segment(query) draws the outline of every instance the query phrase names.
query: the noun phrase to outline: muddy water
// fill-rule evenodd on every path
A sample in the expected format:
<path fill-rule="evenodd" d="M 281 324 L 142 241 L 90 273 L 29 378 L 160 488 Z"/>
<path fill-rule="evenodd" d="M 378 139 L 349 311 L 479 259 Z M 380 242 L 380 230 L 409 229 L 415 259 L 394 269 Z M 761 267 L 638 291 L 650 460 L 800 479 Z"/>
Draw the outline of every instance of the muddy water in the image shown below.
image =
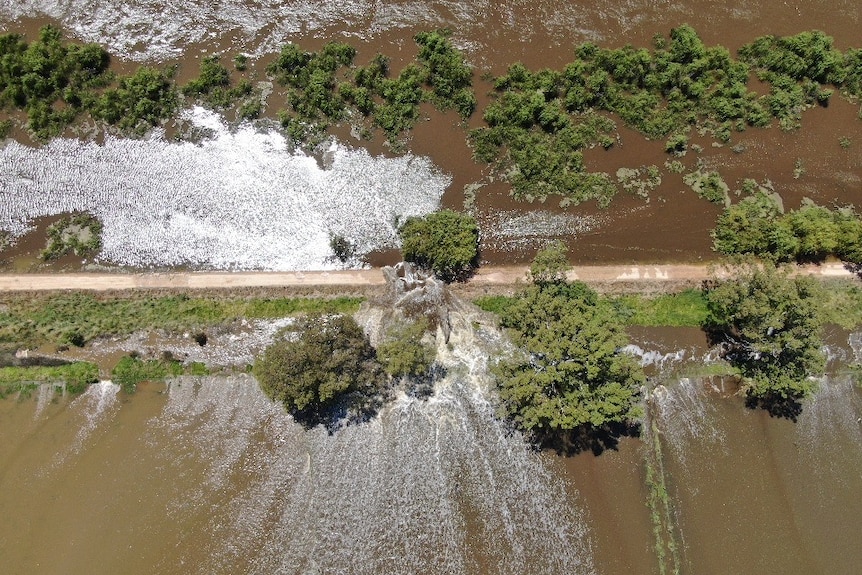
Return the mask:
<path fill-rule="evenodd" d="M 551 473 L 541 458 L 495 423 L 487 405 L 458 383 L 428 401 L 403 399 L 377 420 L 330 435 L 322 428 L 306 431 L 264 398 L 250 378 L 237 377 L 172 383 L 167 389 L 148 389 L 125 402 L 108 383 L 94 388 L 71 403 L 38 410 L 36 400 L 3 403 L 4 451 L 0 494 L 0 548 L 7 573 L 522 573 L 595 573 L 590 550 L 591 537 L 578 495 Z"/>
<path fill-rule="evenodd" d="M 56 22 L 79 39 L 103 43 L 118 57 L 119 70 L 127 67 L 130 60 L 178 64 L 181 82 L 195 74 L 201 53 L 244 51 L 252 56 L 251 76 L 261 78 L 263 67 L 286 40 L 314 50 L 331 38 L 348 40 L 359 47 L 359 63 L 380 51 L 392 57 L 394 70 L 416 54 L 411 37 L 414 31 L 445 26 L 452 29 L 456 44 L 465 50 L 476 68 L 480 107 L 490 86 L 477 77 L 486 72 L 499 73 L 517 59 L 532 67 L 559 67 L 571 59 L 573 46 L 588 39 L 606 45 L 650 45 L 651 37 L 685 21 L 696 27 L 706 42 L 735 48 L 762 34 L 790 34 L 817 27 L 835 37 L 839 49 L 858 45 L 861 10 L 855 2 L 733 2 L 726 3 L 637 0 L 624 2 L 489 2 L 482 0 L 406 2 L 287 0 L 265 3 L 235 0 L 214 4 L 198 1 L 167 5 L 141 0 L 127 2 L 27 0 L 0 8 L 0 27 L 33 35 L 44 22 Z M 649 142 L 620 125 L 618 145 L 609 151 L 593 150 L 586 155 L 588 169 L 614 174 L 619 167 L 660 166 L 663 184 L 646 200 L 621 194 L 607 211 L 590 204 L 561 210 L 552 197 L 545 205 L 524 206 L 509 199 L 507 186 L 488 177 L 487 168 L 473 162 L 456 117 L 424 110 L 424 118 L 409 146 L 414 153 L 428 157 L 452 179 L 441 200 L 444 206 L 461 209 L 465 201 L 464 186 L 479 184 L 475 204 L 483 228 L 482 257 L 493 264 L 527 260 L 551 238 L 561 237 L 570 244 L 572 257 L 579 263 L 681 261 L 713 258 L 708 234 L 720 209 L 699 199 L 683 185 L 681 177 L 663 168 L 666 157 L 659 142 Z M 694 139 L 704 150 L 682 159 L 689 171 L 699 162 L 711 169 L 718 169 L 733 189 L 744 177 L 770 181 L 791 208 L 807 197 L 829 204 L 859 203 L 862 192 L 862 126 L 856 118 L 858 106 L 835 97 L 829 108 L 806 111 L 801 132 L 787 134 L 775 128 L 733 135 L 736 152 L 707 138 Z M 386 263 L 397 255 L 385 250 L 371 253 L 372 263 Z M 367 145 L 373 154 L 388 153 L 380 138 Z M 342 140 L 361 145 L 342 130 L 337 133 Z M 845 149 L 837 144 L 840 137 L 850 138 L 851 146 Z M 325 238 L 317 238 L 318 251 L 326 251 Z M 271 97 L 270 112 L 281 105 Z M 470 125 L 482 123 L 477 113 Z"/>
<path fill-rule="evenodd" d="M 26 397 L 0 400 L 0 553 L 7 573 L 567 573 L 602 574 L 659 573 L 649 509 L 645 457 L 649 448 L 642 440 L 626 438 L 600 455 L 536 454 L 495 419 L 484 373 L 485 351 L 495 336 L 482 330 L 466 335 L 456 329 L 451 352 L 441 350 L 451 370 L 428 400 L 402 396 L 370 422 L 328 433 L 321 428 L 304 430 L 262 395 L 248 376 L 185 378 L 163 385 L 143 385 L 134 396 L 125 396 L 108 381 L 91 387 L 84 395 L 70 400 L 45 387 Z M 659 429 L 665 481 L 679 549 L 680 573 L 851 573 L 862 558 L 858 542 L 862 505 L 857 495 L 862 485 L 862 394 L 840 372 L 860 338 L 837 331 L 830 334 L 831 376 L 795 423 L 746 409 L 730 385 L 680 376 L 711 358 L 701 335 L 688 331 L 642 329 L 635 332 L 634 352 L 666 389 L 647 406 L 647 422 Z"/>

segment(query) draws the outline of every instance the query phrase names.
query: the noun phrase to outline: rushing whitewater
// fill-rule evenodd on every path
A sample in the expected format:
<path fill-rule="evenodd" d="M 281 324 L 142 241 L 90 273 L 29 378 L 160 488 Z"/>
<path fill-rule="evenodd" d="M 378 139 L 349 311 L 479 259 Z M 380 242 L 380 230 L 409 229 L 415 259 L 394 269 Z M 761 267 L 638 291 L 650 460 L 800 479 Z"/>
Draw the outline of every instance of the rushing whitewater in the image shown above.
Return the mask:
<path fill-rule="evenodd" d="M 341 235 L 355 244 L 358 253 L 396 246 L 398 221 L 434 211 L 451 178 L 439 172 L 427 158 L 408 155 L 393 159 L 372 156 L 334 143 L 326 155 L 327 168 L 321 168 L 314 158 L 292 150 L 282 134 L 244 124 L 232 131 L 217 114 L 198 107 L 184 113 L 185 120 L 212 135 L 198 144 L 166 141 L 160 134 L 144 141 L 107 137 L 103 145 L 71 139 L 55 139 L 43 147 L 33 148 L 9 141 L 0 151 L 0 228 L 21 235 L 32 218 L 73 211 L 87 211 L 96 215 L 104 225 L 99 262 L 140 267 L 185 265 L 213 269 L 274 270 L 310 270 L 335 267 L 329 242 L 331 235 Z"/>

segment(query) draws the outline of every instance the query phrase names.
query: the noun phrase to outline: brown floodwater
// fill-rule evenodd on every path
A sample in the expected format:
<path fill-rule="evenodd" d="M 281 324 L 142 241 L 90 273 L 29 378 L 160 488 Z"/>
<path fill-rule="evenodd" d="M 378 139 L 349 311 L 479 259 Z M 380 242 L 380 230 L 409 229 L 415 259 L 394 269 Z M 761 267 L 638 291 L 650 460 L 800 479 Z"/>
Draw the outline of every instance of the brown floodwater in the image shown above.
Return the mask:
<path fill-rule="evenodd" d="M 0 10 L 0 27 L 34 37 L 39 26 L 54 21 L 82 40 L 103 42 L 116 54 L 115 67 L 121 72 L 131 69 L 131 59 L 176 66 L 180 84 L 195 76 L 201 54 L 246 52 L 252 56 L 247 78 L 263 79 L 263 69 L 283 42 L 292 41 L 309 50 L 336 38 L 356 45 L 360 64 L 379 51 L 391 57 L 394 71 L 416 56 L 412 35 L 418 31 L 447 26 L 474 66 L 481 111 L 491 86 L 482 76 L 504 72 L 506 65 L 519 60 L 531 67 L 561 67 L 572 58 L 573 47 L 587 39 L 610 47 L 628 44 L 650 47 L 652 37 L 684 22 L 693 25 L 708 44 L 722 44 L 733 50 L 763 34 L 791 34 L 810 29 L 826 30 L 841 49 L 859 46 L 860 10 L 853 2 L 692 2 L 638 0 L 618 3 L 568 2 L 420 2 L 416 3 L 352 1 L 336 5 L 308 0 L 284 0 L 267 5 L 236 0 L 214 9 L 197 1 L 165 11 L 153 3 L 140 0 L 118 6 L 81 0 L 56 6 L 43 3 L 24 3 L 21 8 Z M 442 200 L 444 207 L 464 208 L 466 186 L 475 185 L 475 211 L 483 227 L 482 259 L 491 263 L 526 262 L 552 237 L 567 241 L 576 263 L 714 260 L 709 233 L 721 208 L 701 200 L 666 168 L 662 142 L 650 142 L 618 123 L 619 143 L 609 151 L 594 149 L 585 154 L 588 169 L 613 174 L 621 167 L 659 166 L 663 182 L 646 200 L 621 192 L 607 210 L 591 203 L 562 210 L 553 196 L 543 204 L 528 205 L 511 200 L 507 184 L 491 178 L 487 167 L 474 162 L 458 117 L 423 108 L 422 119 L 407 147 L 430 158 L 453 179 Z M 692 138 L 702 149 L 681 159 L 689 172 L 698 164 L 717 170 L 734 190 L 745 177 L 771 183 L 790 208 L 806 197 L 827 204 L 858 204 L 862 193 L 862 125 L 858 119 L 859 104 L 846 102 L 836 93 L 827 109 L 810 109 L 803 114 L 802 130 L 787 133 L 776 128 L 747 130 L 722 147 L 708 137 Z M 369 149 L 373 154 L 391 154 L 380 136 L 370 142 L 355 141 L 344 128 L 334 131 L 343 140 Z M 391 263 L 398 252 L 370 253 L 372 264 Z M 268 99 L 268 113 L 281 107 L 284 96 L 277 90 Z M 482 125 L 479 113 L 470 120 L 470 127 Z M 838 145 L 841 137 L 851 140 L 849 148 Z"/>
<path fill-rule="evenodd" d="M 535 453 L 494 417 L 475 340 L 454 347 L 462 367 L 428 400 L 403 397 L 372 421 L 335 432 L 303 429 L 261 395 L 254 380 L 241 375 L 142 386 L 132 397 L 103 382 L 76 399 L 61 396 L 49 386 L 0 402 L 0 555 L 4 573 L 278 573 L 574 573 L 612 575 L 659 572 L 646 477 L 651 444 L 629 437 L 600 455 Z M 862 561 L 858 537 L 862 523 L 862 394 L 841 368 L 858 360 L 846 332 L 830 334 L 831 373 L 795 423 L 746 409 L 729 381 L 683 377 L 711 358 L 700 331 L 643 329 L 630 332 L 652 378 L 665 387 L 646 407 L 646 423 L 657 428 L 680 573 L 854 573 Z M 394 69 L 414 56 L 414 31 L 448 26 L 480 74 L 499 73 L 517 59 L 532 67 L 560 67 L 570 60 L 573 46 L 588 39 L 608 46 L 649 45 L 652 36 L 687 21 L 710 43 L 736 48 L 762 34 L 790 34 L 816 27 L 835 37 L 838 48 L 859 47 L 862 11 L 855 2 L 653 2 L 358 2 L 248 1 L 166 3 L 75 0 L 58 4 L 33 0 L 0 7 L 0 27 L 34 36 L 40 24 L 55 22 L 82 40 L 103 42 L 116 53 L 115 66 L 121 73 L 140 61 L 179 65 L 179 81 L 193 77 L 202 53 L 244 51 L 252 55 L 254 80 L 284 40 L 312 49 L 335 37 L 358 45 L 360 63 L 379 51 L 392 56 Z M 553 198 L 538 206 L 513 202 L 506 187 L 473 161 L 457 118 L 426 109 L 408 148 L 431 159 L 453 178 L 442 204 L 461 209 L 466 185 L 479 184 L 474 205 L 483 229 L 482 258 L 493 263 L 527 261 L 548 238 L 564 237 L 576 262 L 681 261 L 712 258 L 708 233 L 720 208 L 700 200 L 668 171 L 648 200 L 622 194 L 604 211 L 591 204 L 561 209 Z M 720 172 L 732 188 L 745 178 L 771 182 L 790 208 L 807 197 L 824 204 L 859 204 L 862 193 L 862 133 L 858 105 L 834 96 L 828 108 L 805 111 L 799 132 L 749 129 L 721 148 L 708 138 L 693 138 L 703 149 L 680 159 L 690 170 L 699 162 Z M 586 152 L 588 168 L 613 174 L 619 167 L 664 166 L 663 147 L 619 125 L 618 145 Z M 7 266 L 29 268 L 44 242 L 38 235 L 44 221 L 16 250 L 3 255 Z M 379 138 L 366 146 L 375 154 L 391 153 Z M 478 81 L 480 102 L 486 101 L 487 83 Z M 378 263 L 397 256 L 373 253 Z M 363 147 L 343 130 L 340 138 Z"/>
<path fill-rule="evenodd" d="M 371 421 L 337 430 L 304 429 L 262 395 L 254 379 L 241 375 L 178 379 L 167 384 L 143 384 L 131 397 L 104 381 L 77 398 L 64 397 L 48 386 L 0 401 L 0 548 L 7 573 L 489 573 L 570 573 L 599 574 L 660 573 L 653 536 L 646 467 L 651 448 L 643 439 L 624 438 L 598 456 L 589 451 L 571 456 L 535 452 L 497 420 L 483 383 L 482 356 L 489 351 L 490 332 L 466 333 L 462 324 L 453 334 L 448 374 L 428 400 L 401 396 Z M 657 428 L 680 573 L 777 572 L 795 574 L 850 573 L 862 558 L 857 542 L 862 506 L 857 495 L 862 484 L 862 393 L 841 371 L 862 345 L 858 335 L 832 329 L 827 337 L 831 375 L 795 422 L 748 409 L 720 380 L 683 377 L 711 359 L 701 331 L 643 328 L 632 330 L 633 352 L 644 361 L 655 385 L 663 385 L 646 407 L 645 424 Z"/>

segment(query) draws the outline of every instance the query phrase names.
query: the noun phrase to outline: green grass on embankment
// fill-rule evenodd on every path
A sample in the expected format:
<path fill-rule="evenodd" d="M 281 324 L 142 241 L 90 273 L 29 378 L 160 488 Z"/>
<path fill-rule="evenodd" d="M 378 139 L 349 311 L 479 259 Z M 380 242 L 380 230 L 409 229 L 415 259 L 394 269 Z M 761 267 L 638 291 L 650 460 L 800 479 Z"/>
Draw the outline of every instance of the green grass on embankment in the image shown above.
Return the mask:
<path fill-rule="evenodd" d="M 120 336 L 146 329 L 161 329 L 169 331 L 196 330 L 239 319 L 268 319 L 304 313 L 355 313 L 363 298 L 353 297 L 315 298 L 311 297 L 280 298 L 246 297 L 195 297 L 182 294 L 169 296 L 131 295 L 120 297 L 107 297 L 84 293 L 68 293 L 56 295 L 18 295 L 5 297 L 0 308 L 0 343 L 31 347 L 44 344 L 81 345 L 99 336 Z"/>
<path fill-rule="evenodd" d="M 624 323 L 629 326 L 668 327 L 703 327 L 708 319 L 708 311 L 705 293 L 701 290 L 689 289 L 681 292 L 665 294 L 656 296 L 633 294 L 614 296 L 606 296 L 612 306 L 620 315 Z M 824 323 L 837 325 L 849 329 L 862 325 L 862 285 L 858 280 L 840 279 L 830 279 L 822 281 L 826 295 L 822 308 Z M 513 296 L 490 295 L 475 299 L 474 303 L 483 310 L 499 315 L 515 300 Z"/>
<path fill-rule="evenodd" d="M 99 381 L 99 369 L 95 364 L 87 362 L 77 362 L 58 366 L 23 366 L 0 367 L 0 399 L 12 393 L 29 393 L 41 383 L 48 383 L 65 384 L 66 390 L 72 393 L 80 393 L 90 384 Z"/>

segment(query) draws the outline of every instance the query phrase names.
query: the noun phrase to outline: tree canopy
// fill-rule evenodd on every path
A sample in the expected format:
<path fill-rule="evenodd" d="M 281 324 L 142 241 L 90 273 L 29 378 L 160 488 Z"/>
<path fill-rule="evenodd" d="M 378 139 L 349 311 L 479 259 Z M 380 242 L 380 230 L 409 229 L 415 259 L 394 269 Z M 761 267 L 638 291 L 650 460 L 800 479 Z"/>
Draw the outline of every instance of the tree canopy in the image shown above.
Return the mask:
<path fill-rule="evenodd" d="M 364 408 L 368 401 L 380 388 L 385 378 L 373 348 L 361 328 L 352 317 L 343 315 L 311 315 L 298 321 L 286 335 L 291 335 L 272 344 L 255 363 L 254 373 L 266 394 L 274 400 L 282 403 L 298 420 L 312 424 L 329 419 L 331 408 L 344 405 L 345 399 L 353 407 Z"/>
<path fill-rule="evenodd" d="M 585 430 L 596 430 L 609 425 L 630 424 L 641 415 L 639 404 L 639 389 L 645 379 L 641 368 L 633 357 L 621 352 L 627 338 L 612 309 L 583 282 L 560 282 L 538 283 L 527 288 L 501 311 L 501 324 L 511 330 L 512 339 L 524 352 L 498 364 L 496 370 L 503 409 L 517 427 L 532 434 L 539 443 L 554 442 L 561 436 Z"/>
<path fill-rule="evenodd" d="M 561 241 L 556 240 L 544 248 L 538 251 L 530 267 L 530 276 L 533 282 L 537 284 L 552 283 L 557 283 L 566 281 L 566 274 L 571 268 L 567 258 L 568 249 Z"/>
<path fill-rule="evenodd" d="M 799 411 L 799 401 L 815 392 L 816 384 L 812 377 L 823 372 L 825 361 L 821 348 L 821 303 L 824 299 L 823 288 L 811 277 L 790 277 L 785 269 L 746 267 L 734 279 L 722 282 L 707 292 L 707 301 L 710 314 L 709 324 L 727 345 L 726 357 L 741 370 L 750 405 L 764 407 L 774 414 L 794 417 Z"/>
<path fill-rule="evenodd" d="M 478 227 L 475 220 L 472 216 L 448 210 L 444 210 L 429 215 L 423 218 L 410 218 L 401 227 L 399 232 L 402 242 L 403 259 L 416 264 L 421 267 L 432 271 L 441 279 L 448 282 L 461 279 L 468 275 L 478 263 Z"/>
<path fill-rule="evenodd" d="M 806 200 L 799 209 L 783 214 L 773 199 L 760 190 L 753 195 L 745 198 L 737 204 L 727 207 L 719 217 L 712 233 L 715 250 L 726 255 L 753 255 L 776 263 L 789 261 L 810 262 L 822 261 L 829 256 L 835 256 L 854 264 L 862 264 L 862 222 L 852 208 L 829 209 Z"/>
<path fill-rule="evenodd" d="M 436 349 L 422 342 L 423 337 L 429 328 L 429 321 L 424 317 L 414 321 L 395 325 L 388 333 L 386 339 L 378 345 L 377 354 L 386 372 L 391 376 L 396 378 L 407 376 L 418 377 L 427 373 L 436 357 Z"/>

